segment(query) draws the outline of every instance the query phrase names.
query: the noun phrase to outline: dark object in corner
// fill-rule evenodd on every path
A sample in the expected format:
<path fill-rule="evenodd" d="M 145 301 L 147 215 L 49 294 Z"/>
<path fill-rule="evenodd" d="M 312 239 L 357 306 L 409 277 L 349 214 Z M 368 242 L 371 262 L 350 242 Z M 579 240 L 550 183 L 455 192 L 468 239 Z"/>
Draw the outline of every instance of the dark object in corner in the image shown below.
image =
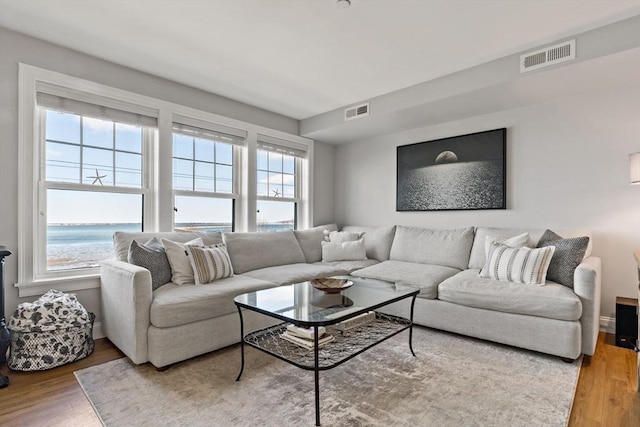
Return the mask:
<path fill-rule="evenodd" d="M 638 308 L 638 299 L 618 297 L 616 299 L 616 346 L 625 348 L 634 349 L 637 340 L 638 332 L 638 316 L 637 312 Z"/>
<path fill-rule="evenodd" d="M 6 355 L 10 340 L 10 336 L 9 331 L 6 327 L 4 311 L 4 263 L 5 257 L 9 256 L 13 253 L 3 246 L 0 246 L 0 366 L 6 362 Z M 9 377 L 0 374 L 0 389 L 9 386 Z"/>

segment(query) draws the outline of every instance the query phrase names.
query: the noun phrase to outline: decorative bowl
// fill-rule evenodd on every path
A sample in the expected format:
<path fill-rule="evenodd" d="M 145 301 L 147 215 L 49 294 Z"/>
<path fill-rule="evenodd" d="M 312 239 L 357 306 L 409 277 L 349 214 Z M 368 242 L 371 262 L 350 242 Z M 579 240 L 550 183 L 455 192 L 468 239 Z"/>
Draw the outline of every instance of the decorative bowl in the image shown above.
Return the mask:
<path fill-rule="evenodd" d="M 350 287 L 354 284 L 352 281 L 346 279 L 334 278 L 320 278 L 318 279 L 314 279 L 310 281 L 311 285 L 315 288 L 326 293 L 332 294 L 335 293 L 340 293 L 341 291 Z"/>

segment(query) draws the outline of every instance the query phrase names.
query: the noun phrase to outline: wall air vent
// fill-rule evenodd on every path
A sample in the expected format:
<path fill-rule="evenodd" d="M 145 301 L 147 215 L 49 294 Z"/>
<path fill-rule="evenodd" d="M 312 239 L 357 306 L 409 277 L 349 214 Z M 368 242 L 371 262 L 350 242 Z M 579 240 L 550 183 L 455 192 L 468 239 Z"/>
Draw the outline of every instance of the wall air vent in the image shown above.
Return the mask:
<path fill-rule="evenodd" d="M 520 56 L 520 73 L 541 68 L 570 60 L 575 59 L 576 55 L 575 39 L 532 52 Z"/>
<path fill-rule="evenodd" d="M 362 117 L 369 116 L 369 103 L 362 104 L 352 107 L 345 109 L 345 121 L 353 120 Z"/>

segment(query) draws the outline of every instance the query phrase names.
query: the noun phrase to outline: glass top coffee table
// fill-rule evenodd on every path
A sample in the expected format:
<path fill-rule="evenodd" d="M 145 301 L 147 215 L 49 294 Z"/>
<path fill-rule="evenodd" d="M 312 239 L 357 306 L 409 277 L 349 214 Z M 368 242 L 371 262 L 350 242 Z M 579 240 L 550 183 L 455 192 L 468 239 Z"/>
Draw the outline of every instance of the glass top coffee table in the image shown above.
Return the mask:
<path fill-rule="evenodd" d="M 333 368 L 401 332 L 409 329 L 409 350 L 415 356 L 412 346 L 412 334 L 414 303 L 420 289 L 404 285 L 397 288 L 395 284 L 383 281 L 344 276 L 354 282 L 353 286 L 336 294 L 328 294 L 313 288 L 309 282 L 305 282 L 242 294 L 234 299 L 241 319 L 241 367 L 236 381 L 240 381 L 245 365 L 244 346 L 246 344 L 303 369 L 314 370 L 316 425 L 320 426 L 319 383 L 319 371 Z M 242 308 L 281 320 L 283 322 L 245 335 Z M 313 333 L 308 349 L 281 337 L 289 324 L 306 328 L 312 328 Z M 375 310 L 390 304 L 411 298 L 411 306 L 408 318 L 379 313 Z M 342 327 L 348 320 L 371 312 L 375 312 L 375 319 L 370 313 L 370 320 L 345 332 Z M 318 330 L 323 327 L 327 329 L 325 334 L 332 335 L 334 340 L 318 347 Z"/>

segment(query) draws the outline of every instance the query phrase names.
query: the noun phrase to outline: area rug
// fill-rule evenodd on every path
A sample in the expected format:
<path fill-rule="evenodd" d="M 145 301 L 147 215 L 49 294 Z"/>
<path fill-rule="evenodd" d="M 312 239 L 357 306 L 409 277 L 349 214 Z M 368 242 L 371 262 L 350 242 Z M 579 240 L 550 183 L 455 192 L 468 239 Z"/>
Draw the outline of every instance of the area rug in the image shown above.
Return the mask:
<path fill-rule="evenodd" d="M 320 372 L 321 423 L 326 426 L 567 426 L 581 362 L 566 363 L 554 357 L 420 327 L 414 329 L 415 358 L 409 353 L 407 331 L 330 370 Z M 313 372 L 305 371 L 247 346 L 245 371 L 240 382 L 235 381 L 240 365 L 240 349 L 238 345 L 180 363 L 161 373 L 149 364 L 137 366 L 124 358 L 78 371 L 75 375 L 105 426 L 311 426 L 315 424 Z"/>

